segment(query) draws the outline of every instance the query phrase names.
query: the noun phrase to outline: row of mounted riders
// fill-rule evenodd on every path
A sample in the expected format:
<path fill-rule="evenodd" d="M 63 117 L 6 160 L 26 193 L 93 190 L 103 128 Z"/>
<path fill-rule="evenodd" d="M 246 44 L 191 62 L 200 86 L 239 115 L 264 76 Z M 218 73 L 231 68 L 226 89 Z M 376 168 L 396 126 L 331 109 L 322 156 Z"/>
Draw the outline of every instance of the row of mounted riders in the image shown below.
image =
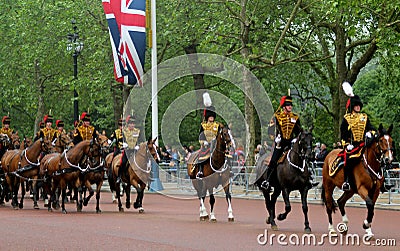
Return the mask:
<path fill-rule="evenodd" d="M 20 140 L 16 132 L 9 137 L 5 134 L 0 134 L 0 158 L 1 162 L 0 177 L 0 206 L 11 200 L 13 209 L 23 208 L 26 191 L 28 188 L 33 196 L 34 209 L 38 209 L 39 191 L 41 191 L 49 212 L 60 207 L 59 202 L 61 197 L 61 208 L 63 213 L 67 213 L 64 205 L 67 198 L 67 188 L 73 191 L 76 202 L 77 210 L 81 211 L 83 207 L 87 205 L 91 197 L 96 193 L 96 212 L 101 212 L 99 205 L 100 191 L 106 171 L 111 190 L 117 193 L 119 210 L 123 211 L 122 204 L 120 200 L 120 186 L 115 184 L 123 153 L 114 154 L 107 137 L 101 134 L 90 140 L 84 140 L 73 146 L 72 139 L 66 134 L 60 134 L 54 142 L 41 138 L 33 142 L 26 139 Z M 138 191 L 142 191 L 134 205 L 139 211 L 143 211 L 142 206 L 143 191 L 149 180 L 149 170 L 142 168 L 147 166 L 150 156 L 157 160 L 157 151 L 154 140 L 150 140 L 139 145 L 139 149 L 131 154 L 134 158 L 137 166 L 125 170 L 121 177 L 123 182 L 129 184 L 124 186 L 126 195 L 126 207 L 129 208 L 130 202 L 129 192 L 132 183 Z M 136 170 L 139 174 L 141 170 L 147 175 L 134 175 Z M 18 196 L 20 190 L 21 197 L 18 203 Z M 96 191 L 91 188 L 96 183 Z M 144 180 L 139 180 L 139 176 Z"/>

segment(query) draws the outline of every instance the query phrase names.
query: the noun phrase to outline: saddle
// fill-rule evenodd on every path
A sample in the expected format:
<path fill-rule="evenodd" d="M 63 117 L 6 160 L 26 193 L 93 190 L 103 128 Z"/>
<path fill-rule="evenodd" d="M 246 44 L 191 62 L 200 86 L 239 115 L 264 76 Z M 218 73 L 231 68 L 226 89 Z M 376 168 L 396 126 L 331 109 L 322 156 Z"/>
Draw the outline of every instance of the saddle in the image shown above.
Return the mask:
<path fill-rule="evenodd" d="M 352 151 L 348 152 L 345 150 L 340 151 L 336 157 L 336 158 L 329 162 L 329 176 L 334 176 L 341 167 L 345 167 L 346 165 L 346 160 L 352 158 L 359 158 L 361 155 L 363 151 L 363 146 L 361 146 L 353 149 Z"/>

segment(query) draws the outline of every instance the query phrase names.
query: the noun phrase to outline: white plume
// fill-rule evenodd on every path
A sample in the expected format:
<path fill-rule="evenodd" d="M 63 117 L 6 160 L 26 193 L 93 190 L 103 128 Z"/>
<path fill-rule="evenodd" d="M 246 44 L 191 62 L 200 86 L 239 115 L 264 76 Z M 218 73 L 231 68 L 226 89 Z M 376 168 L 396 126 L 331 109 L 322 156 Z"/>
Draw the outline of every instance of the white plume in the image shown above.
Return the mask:
<path fill-rule="evenodd" d="M 343 90 L 347 96 L 352 97 L 354 97 L 353 89 L 349 82 L 345 81 L 345 83 L 344 81 L 342 85 L 343 89 Z"/>
<path fill-rule="evenodd" d="M 209 107 L 213 104 L 212 103 L 210 96 L 208 92 L 204 92 L 203 95 L 203 103 L 205 107 Z"/>

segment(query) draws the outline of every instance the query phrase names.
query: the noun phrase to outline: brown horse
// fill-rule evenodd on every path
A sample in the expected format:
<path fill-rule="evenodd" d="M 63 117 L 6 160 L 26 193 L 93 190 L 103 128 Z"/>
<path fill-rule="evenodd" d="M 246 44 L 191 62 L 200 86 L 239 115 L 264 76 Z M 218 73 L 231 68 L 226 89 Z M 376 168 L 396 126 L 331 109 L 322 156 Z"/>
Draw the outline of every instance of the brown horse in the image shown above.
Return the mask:
<path fill-rule="evenodd" d="M 82 184 L 84 185 L 84 193 L 83 206 L 87 206 L 90 199 L 94 194 L 94 192 L 91 186 L 92 184 L 96 184 L 96 213 L 100 213 L 101 211 L 99 207 L 100 193 L 103 182 L 105 170 L 104 156 L 102 153 L 101 158 L 92 158 L 88 159 L 89 165 L 87 171 L 83 172 L 83 180 Z M 100 134 L 96 140 L 101 148 L 101 153 L 108 151 L 109 147 L 108 138 L 104 135 Z M 86 189 L 90 190 L 89 191 L 89 195 L 90 196 L 86 197 Z"/>
<path fill-rule="evenodd" d="M 40 164 L 38 160 L 39 156 L 41 152 L 48 152 L 51 143 L 47 140 L 41 138 L 36 141 L 29 147 L 23 150 L 15 150 L 7 151 L 4 155 L 2 159 L 2 168 L 6 176 L 6 182 L 11 193 L 12 197 L 12 206 L 16 209 L 19 207 L 21 210 L 23 207 L 23 202 L 25 194 L 25 187 L 23 181 L 32 180 L 38 180 L 39 166 Z M 36 209 L 38 209 L 37 198 L 36 193 L 38 192 L 35 185 L 33 189 L 34 207 Z M 20 184 L 22 184 L 21 189 L 21 199 L 19 204 L 17 196 Z"/>
<path fill-rule="evenodd" d="M 70 138 L 68 134 L 64 133 L 60 133 L 52 143 L 53 145 L 51 152 L 56 152 L 61 153 L 66 149 L 73 147 L 72 139 Z"/>
<path fill-rule="evenodd" d="M 65 151 L 61 154 L 57 153 L 49 154 L 42 159 L 40 169 L 40 174 L 46 181 L 45 187 L 50 195 L 50 200 L 48 204 L 48 211 L 51 211 L 51 206 L 55 207 L 57 199 L 57 189 L 61 190 L 62 200 L 62 213 L 67 214 L 65 207 L 66 189 L 68 184 L 71 184 L 74 188 L 78 189 L 80 195 L 82 195 L 81 190 L 82 189 L 81 184 L 80 174 L 88 169 L 89 166 L 88 159 L 92 158 L 99 159 L 101 154 L 100 147 L 94 139 L 90 140 L 82 141 L 67 151 Z M 82 211 L 82 197 L 77 201 L 77 211 Z M 48 188 L 51 182 L 51 189 Z"/>
<path fill-rule="evenodd" d="M 341 229 L 337 228 L 343 233 L 347 233 L 347 227 L 348 219 L 345 212 L 345 203 L 355 194 L 359 194 L 361 198 L 365 200 L 368 213 L 366 219 L 363 223 L 363 227 L 366 232 L 366 237 L 369 239 L 373 237 L 371 226 L 374 213 L 374 206 L 380 192 L 380 187 L 383 185 L 384 179 L 382 168 L 386 168 L 390 165 L 394 158 L 393 151 L 393 142 L 390 134 L 393 128 L 392 124 L 387 131 L 383 127 L 380 123 L 378 133 L 371 143 L 367 143 L 360 160 L 353 166 L 348 166 L 344 168 L 352 168 L 350 178 L 351 191 L 345 191 L 337 201 L 342 217 Z M 335 149 L 328 154 L 324 162 L 322 173 L 323 175 L 323 190 L 321 195 L 326 207 L 329 222 L 329 226 L 328 230 L 330 235 L 337 235 L 332 223 L 332 212 L 336 212 L 336 205 L 332 196 L 335 187 L 341 187 L 344 181 L 344 169 L 339 167 L 336 171 L 330 167 L 341 151 L 340 149 Z"/>
<path fill-rule="evenodd" d="M 128 154 L 129 166 L 128 170 L 122 174 L 121 179 L 126 184 L 125 188 L 126 200 L 126 208 L 130 209 L 130 195 L 131 185 L 133 185 L 137 192 L 137 196 L 136 200 L 133 204 L 134 208 L 139 210 L 139 214 L 144 212 L 142 204 L 145 189 L 150 179 L 151 163 L 153 159 L 158 163 L 160 160 L 155 143 L 157 138 L 153 140 L 150 138 L 147 142 L 143 142 L 139 145 L 139 149 L 132 154 Z M 116 191 L 116 196 L 117 196 L 119 212 L 123 212 L 120 193 L 120 185 L 116 183 L 118 175 L 118 170 L 121 164 L 122 153 L 114 157 L 112 161 L 112 166 L 108 173 L 108 181 L 112 192 Z"/>
<path fill-rule="evenodd" d="M 196 175 L 198 171 L 197 157 L 199 151 L 192 154 L 188 161 L 187 170 L 189 176 L 195 189 L 196 189 L 198 197 L 200 201 L 200 220 L 203 221 L 209 219 L 209 216 L 204 204 L 205 197 L 208 191 L 210 197 L 210 221 L 216 221 L 214 210 L 215 198 L 213 193 L 213 189 L 218 188 L 220 184 L 224 189 L 228 206 L 228 221 L 234 221 L 233 210 L 232 211 L 230 188 L 230 168 L 227 162 L 225 154 L 231 145 L 235 148 L 234 140 L 228 127 L 221 126 L 216 137 L 215 148 L 210 157 L 204 162 L 203 171 L 204 178 L 200 179 L 196 179 Z"/>

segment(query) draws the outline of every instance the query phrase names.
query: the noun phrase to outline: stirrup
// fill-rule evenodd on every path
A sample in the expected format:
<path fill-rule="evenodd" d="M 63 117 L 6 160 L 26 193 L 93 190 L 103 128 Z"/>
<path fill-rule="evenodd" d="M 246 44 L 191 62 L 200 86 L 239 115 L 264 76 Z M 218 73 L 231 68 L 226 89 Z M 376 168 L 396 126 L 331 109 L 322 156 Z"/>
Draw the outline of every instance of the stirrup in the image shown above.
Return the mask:
<path fill-rule="evenodd" d="M 348 182 L 344 182 L 341 189 L 344 191 L 349 191 L 350 189 L 350 184 Z"/>

